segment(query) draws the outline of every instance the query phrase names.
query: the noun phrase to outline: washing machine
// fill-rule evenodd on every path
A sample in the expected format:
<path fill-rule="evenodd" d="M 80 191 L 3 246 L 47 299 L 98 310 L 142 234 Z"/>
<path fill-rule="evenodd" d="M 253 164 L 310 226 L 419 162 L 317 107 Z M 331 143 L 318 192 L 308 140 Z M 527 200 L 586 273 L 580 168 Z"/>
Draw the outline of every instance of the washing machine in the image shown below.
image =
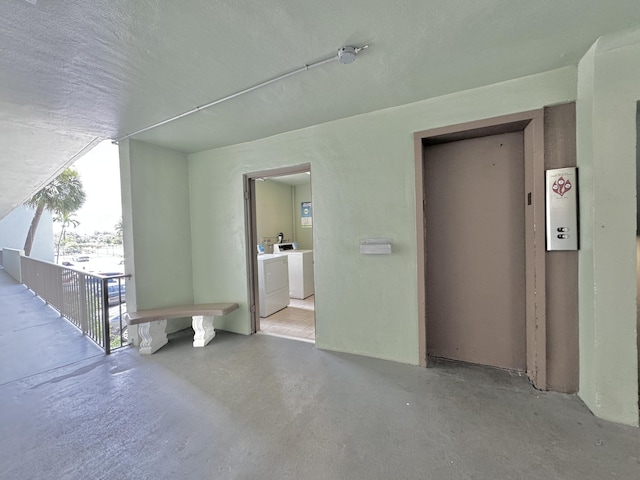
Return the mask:
<path fill-rule="evenodd" d="M 274 251 L 283 254 L 288 255 L 289 294 L 290 298 L 299 299 L 303 299 L 314 294 L 313 250 L 299 250 L 294 248 L 293 244 L 286 244 L 274 244 Z"/>
<path fill-rule="evenodd" d="M 258 256 L 259 309 L 261 317 L 266 317 L 288 306 L 289 304 L 289 283 L 288 256 L 279 254 L 264 254 Z"/>

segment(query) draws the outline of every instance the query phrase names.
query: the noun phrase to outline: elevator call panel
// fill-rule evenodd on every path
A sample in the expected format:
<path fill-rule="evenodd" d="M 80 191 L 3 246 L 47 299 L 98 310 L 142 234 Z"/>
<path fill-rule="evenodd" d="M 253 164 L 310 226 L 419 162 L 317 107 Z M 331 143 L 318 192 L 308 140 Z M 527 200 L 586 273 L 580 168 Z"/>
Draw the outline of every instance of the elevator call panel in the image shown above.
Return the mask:
<path fill-rule="evenodd" d="M 568 167 L 566 168 L 546 170 L 546 247 L 548 251 L 555 250 L 578 250 L 579 246 L 578 224 L 577 167 Z"/>

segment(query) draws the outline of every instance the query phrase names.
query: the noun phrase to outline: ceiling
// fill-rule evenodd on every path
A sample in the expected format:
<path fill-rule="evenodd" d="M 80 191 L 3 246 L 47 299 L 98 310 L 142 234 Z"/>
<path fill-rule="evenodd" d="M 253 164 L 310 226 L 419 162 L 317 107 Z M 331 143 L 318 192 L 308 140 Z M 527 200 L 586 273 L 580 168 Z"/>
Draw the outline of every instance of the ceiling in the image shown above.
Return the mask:
<path fill-rule="evenodd" d="M 575 64 L 600 35 L 640 25 L 639 0 L 456 0 L 350 0 L 183 0 L 177 3 L 169 0 L 5 0 L 0 8 L 0 187 L 0 219 L 102 138 L 117 138 L 336 53 L 342 45 L 369 45 L 350 66 L 332 62 L 134 137 L 184 152 L 190 152 L 248 141 L 353 115 Z"/>

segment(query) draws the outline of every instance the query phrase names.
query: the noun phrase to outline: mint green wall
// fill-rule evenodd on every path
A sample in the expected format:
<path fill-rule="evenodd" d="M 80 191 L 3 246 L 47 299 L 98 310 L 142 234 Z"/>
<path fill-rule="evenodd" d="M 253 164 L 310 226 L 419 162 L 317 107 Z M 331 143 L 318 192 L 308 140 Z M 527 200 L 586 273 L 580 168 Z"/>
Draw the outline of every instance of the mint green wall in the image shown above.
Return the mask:
<path fill-rule="evenodd" d="M 251 330 L 248 301 L 248 287 L 245 232 L 245 221 L 242 164 L 231 165 L 226 162 L 220 165 L 210 157 L 197 154 L 189 156 L 189 175 L 191 215 L 193 270 L 193 294 L 195 303 L 220 302 L 234 302 L 239 304 L 239 309 L 221 318 L 216 320 L 216 328 L 249 335 Z M 252 255 L 256 251 L 255 246 L 251 246 Z"/>
<path fill-rule="evenodd" d="M 577 155 L 579 168 L 581 248 L 579 256 L 580 378 L 580 396 L 595 414 L 605 419 L 638 425 L 638 386 L 636 312 L 636 130 L 637 102 L 640 98 L 640 29 L 600 38 L 580 63 L 577 108 Z"/>
<path fill-rule="evenodd" d="M 298 249 L 313 250 L 313 228 L 302 228 L 301 223 L 301 203 L 312 201 L 311 196 L 311 185 L 310 184 L 295 185 L 294 192 L 293 213 L 295 229 L 295 239 L 298 244 Z"/>
<path fill-rule="evenodd" d="M 272 245 L 278 241 L 277 236 L 279 232 L 283 232 L 285 240 L 293 241 L 293 221 L 292 186 L 287 184 L 277 182 L 266 178 L 265 181 L 255 181 L 256 217 L 256 222 L 257 236 L 260 243 L 264 243 L 265 249 L 265 253 L 273 253 L 273 249 Z M 270 243 L 265 241 L 267 236 Z"/>
<path fill-rule="evenodd" d="M 247 301 L 247 269 L 242 174 L 310 162 L 313 174 L 314 250 L 316 293 L 316 345 L 321 348 L 350 352 L 418 365 L 418 334 L 414 155 L 413 132 L 426 129 L 535 109 L 546 105 L 574 100 L 576 95 L 576 68 L 565 68 L 554 71 L 320 125 L 256 141 L 189 155 L 189 169 L 193 250 L 194 296 L 197 302 L 209 299 L 212 291 L 226 301 L 236 301 L 242 306 L 233 319 L 225 320 L 222 327 L 245 333 L 250 331 Z M 358 253 L 359 241 L 367 237 L 392 237 L 394 254 L 387 256 L 363 256 Z"/>
<path fill-rule="evenodd" d="M 126 273 L 132 273 L 132 279 L 127 284 L 127 301 L 129 310 L 144 309 L 189 303 L 193 302 L 193 274 L 192 269 L 188 165 L 186 155 L 142 142 L 130 140 L 120 144 L 121 185 L 122 189 Z M 167 328 L 168 333 L 190 325 L 190 318 L 181 322 L 172 322 Z"/>

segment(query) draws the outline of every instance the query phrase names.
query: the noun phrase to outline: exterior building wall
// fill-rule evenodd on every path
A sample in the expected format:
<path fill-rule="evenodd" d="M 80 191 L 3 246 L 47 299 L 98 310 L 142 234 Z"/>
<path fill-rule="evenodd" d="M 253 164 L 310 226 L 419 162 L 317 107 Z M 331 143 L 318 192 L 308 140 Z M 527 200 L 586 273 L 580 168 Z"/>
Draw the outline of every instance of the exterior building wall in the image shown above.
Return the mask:
<path fill-rule="evenodd" d="M 0 220 L 0 248 L 24 249 L 25 240 L 34 214 L 34 209 L 26 206 L 20 206 Z M 52 216 L 51 212 L 45 210 L 41 218 L 35 237 L 31 253 L 31 257 L 41 260 L 52 262 L 54 261 L 54 247 L 53 224 Z"/>

